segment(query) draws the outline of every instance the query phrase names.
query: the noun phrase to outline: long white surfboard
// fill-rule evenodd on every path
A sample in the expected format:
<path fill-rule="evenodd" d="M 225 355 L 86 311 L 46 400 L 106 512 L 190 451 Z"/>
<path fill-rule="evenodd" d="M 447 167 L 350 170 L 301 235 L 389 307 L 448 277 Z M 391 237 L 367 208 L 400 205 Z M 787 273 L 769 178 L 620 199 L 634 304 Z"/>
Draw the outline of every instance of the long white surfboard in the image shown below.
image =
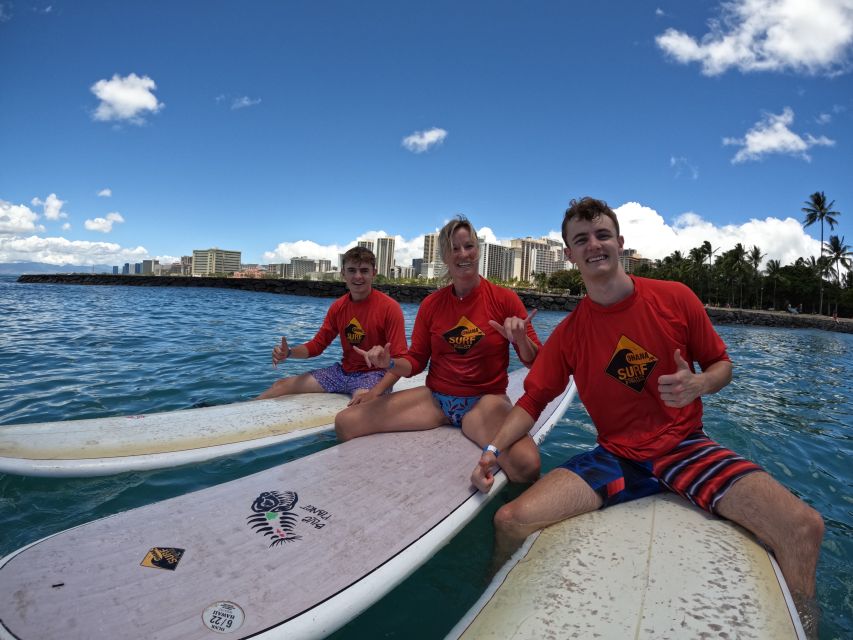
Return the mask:
<path fill-rule="evenodd" d="M 0 473 L 32 476 L 87 477 L 164 468 L 199 462 L 268 446 L 333 429 L 334 416 L 347 406 L 348 395 L 317 393 L 292 395 L 273 399 L 141 415 L 0 426 Z M 401 379 L 394 387 L 399 390 L 424 384 L 425 374 Z"/>
<path fill-rule="evenodd" d="M 575 517 L 534 533 L 496 576 L 480 599 L 445 639 L 512 640 L 555 638 L 631 638 L 642 640 L 669 638 L 738 638 L 744 640 L 790 640 L 806 638 L 778 566 L 768 552 L 739 526 L 701 511 L 674 494 L 665 493 Z"/>
<path fill-rule="evenodd" d="M 484 496 L 470 485 L 469 476 L 481 452 L 455 428 L 441 427 L 430 431 L 374 435 L 356 439 L 247 477 L 85 524 L 36 542 L 0 560 L 0 637 L 22 640 L 160 639 L 233 638 L 322 638 L 348 622 L 411 574 L 474 517 L 495 492 Z M 573 386 L 547 407 L 531 433 L 540 441 L 562 414 L 575 393 Z M 524 370 L 510 374 L 510 397 L 520 396 Z M 506 482 L 501 472 L 495 482 Z"/>

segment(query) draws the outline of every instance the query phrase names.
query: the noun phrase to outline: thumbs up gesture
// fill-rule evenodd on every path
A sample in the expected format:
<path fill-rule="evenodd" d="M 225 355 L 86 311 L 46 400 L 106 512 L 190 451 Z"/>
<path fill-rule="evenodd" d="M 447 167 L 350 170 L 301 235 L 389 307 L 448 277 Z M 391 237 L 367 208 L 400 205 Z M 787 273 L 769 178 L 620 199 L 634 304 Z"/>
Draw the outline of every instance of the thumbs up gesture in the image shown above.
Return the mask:
<path fill-rule="evenodd" d="M 290 355 L 291 351 L 288 345 L 286 338 L 282 336 L 280 344 L 275 346 L 272 353 L 272 363 L 275 368 L 278 364 L 285 361 Z"/>
<path fill-rule="evenodd" d="M 661 375 L 658 380 L 658 389 L 662 400 L 668 407 L 679 408 L 686 406 L 702 394 L 702 384 L 700 375 L 694 374 L 689 365 L 682 357 L 679 348 L 674 351 L 674 358 L 676 369 L 674 373 Z"/>

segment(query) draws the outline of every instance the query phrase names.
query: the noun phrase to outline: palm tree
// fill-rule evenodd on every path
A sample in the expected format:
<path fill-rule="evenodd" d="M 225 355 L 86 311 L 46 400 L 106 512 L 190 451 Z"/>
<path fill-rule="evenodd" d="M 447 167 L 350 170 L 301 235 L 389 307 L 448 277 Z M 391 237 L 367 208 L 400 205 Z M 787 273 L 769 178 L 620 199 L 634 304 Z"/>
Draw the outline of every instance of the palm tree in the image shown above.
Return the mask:
<path fill-rule="evenodd" d="M 730 272 L 738 281 L 740 294 L 739 308 L 743 308 L 743 280 L 747 270 L 747 251 L 741 243 L 737 243 L 733 249 L 723 254 L 724 257 L 728 257 Z"/>
<path fill-rule="evenodd" d="M 761 283 L 761 277 L 759 268 L 761 262 L 766 255 L 767 254 L 762 254 L 760 248 L 755 244 L 748 254 L 747 259 L 752 268 L 754 277 L 757 279 L 757 284 L 761 284 L 761 292 L 759 295 L 758 308 L 760 309 L 762 305 L 763 283 Z"/>
<path fill-rule="evenodd" d="M 779 260 L 772 259 L 767 261 L 765 268 L 765 273 L 767 277 L 773 281 L 773 298 L 772 303 L 773 309 L 776 309 L 776 293 L 777 283 L 781 276 L 781 265 Z"/>
<path fill-rule="evenodd" d="M 828 242 L 825 244 L 824 251 L 831 265 L 833 265 L 833 269 L 837 285 L 841 285 L 840 267 L 843 266 L 849 271 L 853 262 L 853 253 L 850 246 L 844 244 L 845 237 L 840 238 L 836 235 L 831 235 Z"/>
<path fill-rule="evenodd" d="M 841 214 L 837 211 L 833 211 L 834 201 L 827 204 L 827 199 L 823 191 L 811 194 L 810 199 L 803 204 L 808 205 L 800 210 L 806 214 L 803 224 L 804 228 L 809 226 L 819 221 L 821 225 L 821 249 L 823 253 L 824 241 L 824 221 L 829 224 L 830 230 L 834 230 L 834 226 L 838 223 L 836 216 Z M 822 314 L 823 280 L 821 275 L 820 285 L 819 306 L 819 314 Z"/>
<path fill-rule="evenodd" d="M 688 259 L 687 271 L 694 276 L 693 281 L 700 299 L 702 298 L 701 291 L 701 276 L 704 269 L 704 263 L 705 253 L 702 247 L 700 246 L 691 249 L 688 254 L 689 258 Z"/>
<path fill-rule="evenodd" d="M 849 273 L 853 262 L 853 253 L 848 245 L 844 244 L 844 237 L 839 238 L 837 235 L 831 235 L 824 248 L 825 257 L 830 265 L 834 265 L 834 271 L 836 283 L 841 288 L 841 277 L 840 273 L 842 265 Z M 836 299 L 836 312 L 837 314 L 838 303 Z"/>

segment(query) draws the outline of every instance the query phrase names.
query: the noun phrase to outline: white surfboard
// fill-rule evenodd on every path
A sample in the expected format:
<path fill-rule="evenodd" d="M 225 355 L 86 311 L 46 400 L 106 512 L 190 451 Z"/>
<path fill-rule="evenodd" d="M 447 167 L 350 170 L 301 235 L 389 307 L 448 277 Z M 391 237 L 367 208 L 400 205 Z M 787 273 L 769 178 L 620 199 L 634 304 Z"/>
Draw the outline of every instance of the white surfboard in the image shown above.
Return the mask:
<path fill-rule="evenodd" d="M 247 477 L 85 524 L 36 542 L 0 560 L 0 637 L 22 640 L 175 639 L 218 638 L 322 638 L 348 622 L 411 574 L 474 517 L 495 492 L 485 496 L 470 485 L 470 474 L 480 456 L 479 448 L 454 428 L 442 427 L 430 431 L 382 434 L 356 439 Z M 532 431 L 539 441 L 562 414 L 575 393 L 572 386 L 546 409 Z M 524 370 L 510 374 L 510 397 L 520 396 Z M 506 482 L 501 472 L 495 482 Z"/>
<path fill-rule="evenodd" d="M 199 462 L 281 443 L 296 438 L 332 430 L 335 415 L 347 406 L 349 395 L 316 393 L 293 395 L 270 399 L 152 414 L 0 426 L 0 473 L 31 476 L 86 477 L 164 468 Z M 424 385 L 425 373 L 411 378 L 403 378 L 394 385 L 396 390 Z"/>
<path fill-rule="evenodd" d="M 803 640 L 805 636 L 786 584 L 773 558 L 753 537 L 736 525 L 703 512 L 676 495 L 665 493 L 571 518 L 532 535 L 497 575 L 481 598 L 445 639 L 514 640 L 552 638 L 633 638 L 639 640 L 657 640 L 663 638 L 732 638 L 762 640 Z"/>

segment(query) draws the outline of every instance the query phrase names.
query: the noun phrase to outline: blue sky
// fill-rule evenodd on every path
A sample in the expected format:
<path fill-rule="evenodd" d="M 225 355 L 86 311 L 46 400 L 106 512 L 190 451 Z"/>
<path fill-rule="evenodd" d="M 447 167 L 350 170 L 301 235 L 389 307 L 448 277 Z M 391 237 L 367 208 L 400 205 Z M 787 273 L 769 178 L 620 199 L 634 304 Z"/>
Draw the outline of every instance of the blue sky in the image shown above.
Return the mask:
<path fill-rule="evenodd" d="M 490 239 L 555 234 L 569 198 L 592 194 L 618 208 L 627 245 L 653 259 L 709 241 L 724 251 L 740 241 L 784 262 L 819 252 L 819 227 L 802 230 L 800 208 L 811 193 L 822 189 L 841 213 L 835 232 L 853 246 L 853 90 L 851 79 L 853 0 L 801 0 L 530 2 L 477 1 L 381 2 L 270 0 L 184 2 L 134 1 L 0 0 L 0 262 L 26 261 L 117 264 L 153 257 L 166 261 L 212 246 L 243 251 L 243 262 L 282 262 L 299 255 L 334 258 L 359 238 L 397 235 L 398 262 L 420 256 L 422 235 L 462 212 Z"/>

